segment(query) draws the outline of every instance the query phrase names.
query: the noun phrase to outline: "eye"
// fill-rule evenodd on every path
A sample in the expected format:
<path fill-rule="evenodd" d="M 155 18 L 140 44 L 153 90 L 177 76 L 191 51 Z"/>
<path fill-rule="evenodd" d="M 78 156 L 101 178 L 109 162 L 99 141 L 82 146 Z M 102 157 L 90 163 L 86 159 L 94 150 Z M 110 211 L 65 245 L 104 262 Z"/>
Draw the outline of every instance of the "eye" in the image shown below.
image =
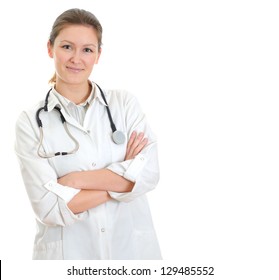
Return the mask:
<path fill-rule="evenodd" d="M 93 50 L 89 48 L 85 48 L 84 51 L 87 53 L 93 53 Z"/>
<path fill-rule="evenodd" d="M 71 48 L 71 46 L 69 45 L 63 45 L 62 48 L 68 50 L 72 49 Z"/>

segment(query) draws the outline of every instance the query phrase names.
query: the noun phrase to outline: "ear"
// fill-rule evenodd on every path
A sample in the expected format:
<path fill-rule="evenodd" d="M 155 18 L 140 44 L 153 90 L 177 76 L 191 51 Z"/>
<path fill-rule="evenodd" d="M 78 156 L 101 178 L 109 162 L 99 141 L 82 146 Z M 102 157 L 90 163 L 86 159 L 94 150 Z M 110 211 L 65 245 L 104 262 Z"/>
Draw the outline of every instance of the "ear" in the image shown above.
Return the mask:
<path fill-rule="evenodd" d="M 53 48 L 51 44 L 50 39 L 47 44 L 47 48 L 49 57 L 52 58 L 53 58 Z"/>
<path fill-rule="evenodd" d="M 99 60 L 100 57 L 102 52 L 102 48 L 101 47 L 98 51 L 98 54 L 95 64 L 98 64 Z"/>

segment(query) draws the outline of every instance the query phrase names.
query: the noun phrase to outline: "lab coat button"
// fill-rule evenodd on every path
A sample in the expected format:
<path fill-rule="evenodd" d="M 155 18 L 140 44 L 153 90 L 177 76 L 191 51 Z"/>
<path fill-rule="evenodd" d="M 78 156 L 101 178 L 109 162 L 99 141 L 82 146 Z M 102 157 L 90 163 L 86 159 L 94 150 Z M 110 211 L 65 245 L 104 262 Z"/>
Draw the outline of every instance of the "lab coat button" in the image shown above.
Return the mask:
<path fill-rule="evenodd" d="M 105 228 L 103 228 L 102 227 L 101 232 L 105 232 Z"/>

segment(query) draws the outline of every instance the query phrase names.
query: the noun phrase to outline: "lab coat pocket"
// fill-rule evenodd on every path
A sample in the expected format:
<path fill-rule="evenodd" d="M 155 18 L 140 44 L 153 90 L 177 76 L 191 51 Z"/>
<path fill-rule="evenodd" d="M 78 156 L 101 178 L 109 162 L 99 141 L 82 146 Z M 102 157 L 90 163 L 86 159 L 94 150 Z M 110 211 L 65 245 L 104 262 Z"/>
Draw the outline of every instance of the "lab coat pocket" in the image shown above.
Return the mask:
<path fill-rule="evenodd" d="M 51 242 L 38 244 L 35 244 L 33 250 L 33 260 L 61 260 L 63 259 L 62 240 L 58 240 L 58 241 Z"/>

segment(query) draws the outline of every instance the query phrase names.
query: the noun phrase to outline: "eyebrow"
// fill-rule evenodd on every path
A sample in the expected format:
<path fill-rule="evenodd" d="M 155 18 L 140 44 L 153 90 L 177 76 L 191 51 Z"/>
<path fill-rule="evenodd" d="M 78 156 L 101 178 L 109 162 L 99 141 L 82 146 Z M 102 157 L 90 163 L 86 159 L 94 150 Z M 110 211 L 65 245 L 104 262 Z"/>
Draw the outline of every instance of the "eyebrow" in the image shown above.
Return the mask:
<path fill-rule="evenodd" d="M 72 42 L 67 40 L 61 40 L 60 43 L 69 43 L 74 45 L 76 44 Z M 95 44 L 89 43 L 87 44 L 82 45 L 85 46 L 92 46 L 96 48 L 97 46 Z"/>

